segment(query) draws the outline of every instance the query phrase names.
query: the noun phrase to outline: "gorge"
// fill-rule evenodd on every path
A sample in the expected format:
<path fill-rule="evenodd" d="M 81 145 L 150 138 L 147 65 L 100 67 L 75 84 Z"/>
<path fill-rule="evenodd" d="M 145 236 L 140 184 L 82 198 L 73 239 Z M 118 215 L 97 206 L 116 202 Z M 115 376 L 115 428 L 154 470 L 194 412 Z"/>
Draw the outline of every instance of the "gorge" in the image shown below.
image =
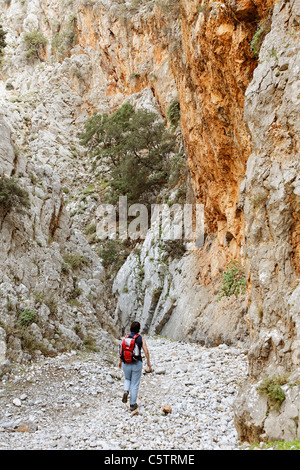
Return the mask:
<path fill-rule="evenodd" d="M 213 348 L 223 343 L 248 350 L 249 378 L 241 389 L 234 405 L 236 429 L 242 441 L 283 440 L 300 439 L 300 218 L 299 136 L 300 78 L 300 4 L 295 0 L 151 0 L 147 1 L 99 0 L 0 0 L 1 11 L 0 22 L 5 32 L 5 46 L 1 54 L 0 87 L 0 168 L 2 180 L 12 178 L 26 191 L 30 205 L 20 212 L 0 207 L 0 367 L 4 374 L 11 361 L 26 362 L 39 355 L 54 355 L 61 351 L 80 348 L 110 348 L 135 317 L 146 333 L 201 344 Z M 102 254 L 110 254 L 96 237 L 97 208 L 103 201 L 107 184 L 93 163 L 93 158 L 80 139 L 85 123 L 95 113 L 111 115 L 125 103 L 158 114 L 176 137 L 180 156 L 180 177 L 161 192 L 160 197 L 164 202 L 199 203 L 204 206 L 205 240 L 203 247 L 191 251 L 154 239 L 150 229 L 144 240 L 134 246 L 114 245 L 106 265 Z M 266 397 L 256 390 L 264 379 L 281 377 L 285 398 L 280 408 L 273 409 Z M 234 277 L 231 263 L 235 262 L 247 286 L 237 295 L 219 295 L 225 275 Z M 171 111 L 177 109 L 173 122 Z"/>

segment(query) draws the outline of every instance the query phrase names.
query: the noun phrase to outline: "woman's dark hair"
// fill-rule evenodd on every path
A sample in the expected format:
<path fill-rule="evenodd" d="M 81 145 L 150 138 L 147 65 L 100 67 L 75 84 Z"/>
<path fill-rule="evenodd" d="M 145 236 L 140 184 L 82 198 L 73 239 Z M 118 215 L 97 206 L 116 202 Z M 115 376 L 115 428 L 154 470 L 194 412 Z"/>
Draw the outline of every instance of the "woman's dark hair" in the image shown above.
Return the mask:
<path fill-rule="evenodd" d="M 136 321 L 135 321 L 131 324 L 130 331 L 135 333 L 139 333 L 140 329 L 140 323 Z"/>

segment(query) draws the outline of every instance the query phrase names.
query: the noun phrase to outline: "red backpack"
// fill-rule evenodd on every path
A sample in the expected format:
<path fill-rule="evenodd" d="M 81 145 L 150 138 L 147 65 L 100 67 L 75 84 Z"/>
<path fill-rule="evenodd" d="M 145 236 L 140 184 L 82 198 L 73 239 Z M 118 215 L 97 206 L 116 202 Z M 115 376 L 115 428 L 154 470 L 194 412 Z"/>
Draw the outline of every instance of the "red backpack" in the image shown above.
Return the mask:
<path fill-rule="evenodd" d="M 121 344 L 120 351 L 120 358 L 121 358 L 123 362 L 128 363 L 135 362 L 136 360 L 136 356 L 138 356 L 140 352 L 139 353 L 139 348 L 135 341 L 138 336 L 140 336 L 139 334 L 135 334 L 132 338 L 130 335 L 126 335 Z"/>

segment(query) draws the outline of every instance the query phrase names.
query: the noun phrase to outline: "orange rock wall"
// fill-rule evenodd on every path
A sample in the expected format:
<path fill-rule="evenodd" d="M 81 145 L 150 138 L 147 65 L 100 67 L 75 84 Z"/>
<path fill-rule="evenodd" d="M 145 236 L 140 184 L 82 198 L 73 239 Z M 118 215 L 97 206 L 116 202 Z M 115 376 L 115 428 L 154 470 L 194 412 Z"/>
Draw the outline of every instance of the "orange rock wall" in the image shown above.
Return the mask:
<path fill-rule="evenodd" d="M 106 9 L 101 3 L 80 2 L 76 16 L 76 53 L 89 55 L 92 66 L 89 82 L 84 84 L 83 109 L 90 114 L 106 102 L 109 109 L 113 110 L 119 106 L 127 96 L 149 88 L 157 100 L 162 114 L 166 116 L 171 101 L 178 96 L 181 109 L 181 128 L 187 154 L 187 162 L 195 195 L 198 201 L 204 204 L 206 228 L 207 233 L 216 237 L 207 270 L 212 278 L 217 277 L 228 260 L 239 258 L 243 235 L 243 223 L 242 212 L 238 206 L 239 188 L 245 173 L 246 163 L 251 151 L 249 136 L 243 117 L 244 98 L 246 89 L 252 78 L 257 62 L 250 53 L 250 43 L 261 18 L 268 16 L 273 0 L 264 1 L 238 0 L 234 2 L 227 0 L 219 1 L 180 0 L 178 12 L 163 10 L 156 6 L 144 13 L 131 14 L 112 2 L 110 9 Z M 78 87 L 78 78 L 74 76 L 74 87 Z M 91 100 L 91 96 L 99 96 L 98 100 Z"/>
<path fill-rule="evenodd" d="M 250 53 L 250 42 L 257 28 L 258 21 L 267 11 L 267 6 L 263 11 L 262 4 L 267 2 L 257 2 L 257 8 L 252 1 L 243 1 L 235 2 L 235 9 L 227 1 L 209 2 L 199 8 L 199 1 L 182 1 L 182 34 L 184 53 L 184 61 L 180 52 L 173 57 L 172 68 L 177 80 L 182 114 L 182 128 L 188 152 L 188 164 L 191 171 L 193 186 L 197 197 L 205 206 L 208 231 L 218 233 L 222 245 L 227 232 L 232 247 L 231 255 L 236 258 L 243 234 L 241 213 L 238 208 L 238 197 L 239 187 L 244 175 L 246 163 L 250 152 L 249 136 L 243 118 L 243 108 L 245 91 L 252 78 L 253 71 L 257 65 Z"/>
<path fill-rule="evenodd" d="M 88 5 L 80 7 L 77 24 L 78 44 L 85 50 L 91 48 L 100 54 L 100 66 L 108 81 L 106 91 L 107 97 L 118 96 L 122 98 L 150 86 L 158 101 L 164 116 L 177 88 L 181 109 L 181 127 L 187 151 L 187 162 L 190 169 L 193 188 L 198 201 L 204 204 L 208 233 L 217 233 L 216 257 L 221 260 L 219 268 L 226 260 L 238 257 L 243 235 L 243 220 L 238 205 L 239 187 L 245 173 L 246 162 L 250 153 L 249 136 L 243 118 L 244 94 L 257 64 L 250 52 L 250 43 L 260 19 L 267 15 L 272 2 L 257 1 L 255 5 L 251 0 L 206 2 L 199 6 L 199 0 L 181 0 L 180 5 L 181 17 L 170 19 L 157 7 L 147 16 L 121 17 L 111 12 L 105 18 L 102 10 Z M 178 26 L 179 34 L 174 34 L 174 24 Z"/>

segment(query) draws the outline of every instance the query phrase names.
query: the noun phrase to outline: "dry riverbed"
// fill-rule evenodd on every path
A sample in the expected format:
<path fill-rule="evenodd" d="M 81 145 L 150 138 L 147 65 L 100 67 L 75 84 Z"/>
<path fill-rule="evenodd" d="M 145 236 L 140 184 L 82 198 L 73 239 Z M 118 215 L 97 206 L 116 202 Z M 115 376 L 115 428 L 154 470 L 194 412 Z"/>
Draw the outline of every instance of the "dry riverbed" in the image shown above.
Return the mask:
<path fill-rule="evenodd" d="M 232 404 L 238 389 L 247 376 L 247 359 L 242 350 L 224 345 L 213 348 L 207 348 L 200 345 L 149 337 L 147 341 L 154 371 L 150 374 L 143 372 L 138 399 L 139 409 L 131 413 L 128 404 L 122 403 L 123 385 L 123 373 L 117 366 L 117 360 L 102 353 L 65 353 L 53 358 L 45 358 L 29 365 L 16 367 L 8 377 L 4 376 L 0 382 L 0 449 L 55 449 L 97 449 L 116 450 L 151 449 L 198 450 L 239 449 L 240 445 L 233 421 Z"/>

